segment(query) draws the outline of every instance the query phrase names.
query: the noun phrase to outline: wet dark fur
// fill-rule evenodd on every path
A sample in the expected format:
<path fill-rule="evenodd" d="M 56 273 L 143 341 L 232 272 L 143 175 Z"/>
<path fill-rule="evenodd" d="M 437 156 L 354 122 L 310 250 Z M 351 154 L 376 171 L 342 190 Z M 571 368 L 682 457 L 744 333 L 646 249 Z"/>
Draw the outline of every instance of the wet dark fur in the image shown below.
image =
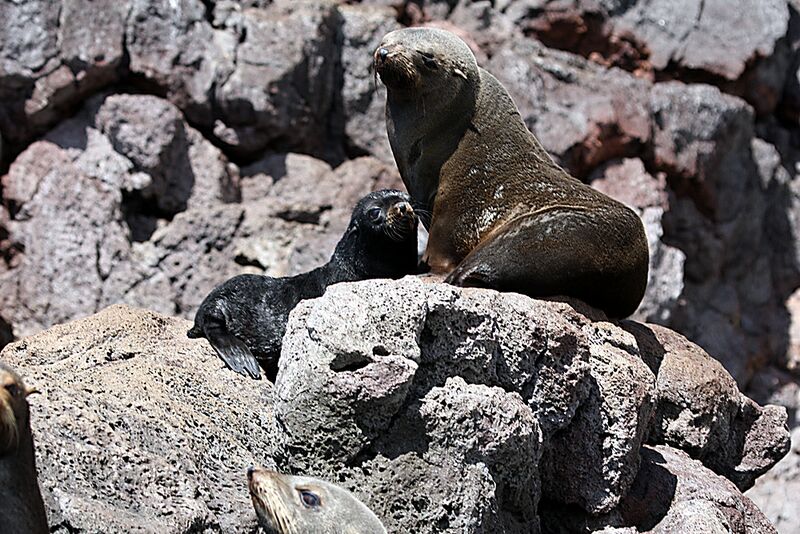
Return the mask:
<path fill-rule="evenodd" d="M 224 361 L 235 371 L 256 378 L 260 375 L 256 359 L 267 372 L 268 377 L 273 378 L 277 371 L 277 363 L 289 314 L 300 301 L 321 296 L 330 284 L 374 278 L 397 278 L 417 271 L 417 219 L 412 210 L 402 217 L 396 207 L 402 204 L 410 209 L 410 197 L 401 191 L 383 190 L 368 195 L 359 201 L 352 214 L 350 223 L 328 263 L 312 271 L 291 277 L 277 278 L 249 274 L 237 276 L 216 287 L 204 300 L 195 316 L 195 326 L 187 333 L 190 338 L 207 337 Z M 371 221 L 369 214 L 373 207 L 381 208 L 381 219 L 376 222 Z"/>
<path fill-rule="evenodd" d="M 521 119 L 518 109 L 500 82 L 479 66 L 466 44 L 448 31 L 426 28 L 411 28 L 388 33 L 375 53 L 375 67 L 387 88 L 387 129 L 394 156 L 407 189 L 421 208 L 432 212 L 425 259 L 434 274 L 447 275 L 446 282 L 461 286 L 476 286 L 523 293 L 534 297 L 567 296 L 578 298 L 616 318 L 633 314 L 644 296 L 648 271 L 648 245 L 641 220 L 632 210 L 575 179 L 555 164 Z"/>

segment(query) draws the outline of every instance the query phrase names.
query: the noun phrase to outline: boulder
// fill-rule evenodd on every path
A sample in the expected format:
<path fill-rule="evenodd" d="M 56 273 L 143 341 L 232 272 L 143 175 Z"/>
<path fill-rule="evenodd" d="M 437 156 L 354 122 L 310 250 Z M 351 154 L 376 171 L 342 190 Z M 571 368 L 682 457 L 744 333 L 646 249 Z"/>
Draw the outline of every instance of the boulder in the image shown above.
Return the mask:
<path fill-rule="evenodd" d="M 525 520 L 520 502 L 536 503 L 542 497 L 592 514 L 610 513 L 627 494 L 639 469 L 639 450 L 647 435 L 652 442 L 684 447 L 708 466 L 746 486 L 787 452 L 786 412 L 776 407 L 758 407 L 739 393 L 730 374 L 700 349 L 668 330 L 625 322 L 622 328 L 595 316 L 595 311 L 486 290 L 461 290 L 411 277 L 396 281 L 371 281 L 333 286 L 321 298 L 301 303 L 290 317 L 276 381 L 277 465 L 325 477 L 355 478 L 347 484 L 387 521 L 388 530 L 436 531 L 436 524 L 483 532 L 500 524 L 514 533 L 537 529 L 535 517 Z M 426 496 L 414 518 L 393 511 L 401 509 L 407 496 L 398 496 L 389 485 L 414 478 L 415 493 Z M 476 482 L 471 491 L 442 494 L 428 485 L 456 475 Z M 497 461 L 510 442 L 527 451 L 523 457 L 540 458 L 535 469 L 517 467 L 516 460 Z M 470 438 L 464 442 L 460 432 L 447 430 L 441 438 L 439 426 L 450 412 Z M 519 445 L 535 432 L 541 435 L 541 446 Z M 477 471 L 452 466 L 452 460 L 463 458 Z M 509 412 L 518 414 L 509 428 L 499 414 Z M 468 509 L 473 520 L 469 527 L 458 514 Z M 726 436 L 733 445 L 729 449 L 714 449 Z M 685 358 L 700 370 L 682 372 Z M 420 481 L 403 470 L 430 473 Z M 482 438 L 482 425 L 492 425 L 491 437 Z M 695 398 L 674 409 L 683 394 Z M 709 446 L 703 450 L 690 444 L 693 439 Z M 503 463 L 514 462 L 511 469 L 501 469 Z M 502 488 L 525 488 L 525 491 L 508 491 Z"/>
<path fill-rule="evenodd" d="M 609 160 L 635 154 L 650 141 L 651 131 L 648 98 L 650 84 L 619 69 L 605 69 L 596 64 L 570 54 L 548 49 L 534 41 L 518 38 L 507 43 L 483 66 L 503 83 L 516 103 L 527 125 L 557 162 L 579 178 L 583 178 L 595 167 Z"/>
<path fill-rule="evenodd" d="M 761 407 L 740 395 L 729 375 L 696 346 L 664 328 L 630 322 L 610 323 L 599 313 L 576 302 L 534 300 L 518 294 L 452 287 L 420 277 L 333 285 L 320 298 L 301 302 L 290 316 L 275 384 L 246 380 L 225 368 L 205 339 L 187 339 L 188 321 L 120 305 L 10 344 L 0 356 L 46 394 L 31 399 L 41 483 L 53 532 L 105 532 L 143 528 L 160 532 L 251 532 L 256 517 L 249 503 L 243 470 L 251 463 L 330 480 L 354 492 L 394 532 L 559 532 L 557 525 L 581 522 L 595 530 L 634 528 L 672 533 L 692 525 L 728 525 L 731 532 L 768 532 L 754 528 L 769 524 L 732 483 L 711 472 L 703 464 L 740 484 L 774 465 L 786 450 L 785 412 L 771 406 Z"/>
<path fill-rule="evenodd" d="M 247 491 L 246 467 L 255 464 L 271 465 L 271 384 L 253 381 L 243 388 L 237 374 L 223 371 L 221 362 L 207 342 L 189 340 L 186 335 L 190 322 L 124 306 L 113 306 L 91 317 L 56 327 L 6 347 L 0 356 L 43 393 L 30 399 L 38 472 L 52 532 L 129 532 L 143 530 L 168 533 L 206 532 L 254 532 L 255 516 Z"/>
<path fill-rule="evenodd" d="M 620 534 L 624 533 L 679 534 L 688 533 L 707 534 L 730 533 L 737 534 L 776 533 L 775 528 L 753 502 L 738 491 L 735 485 L 712 472 L 680 450 L 665 446 L 642 447 L 641 467 L 630 492 L 615 511 L 607 516 L 592 518 L 569 509 L 543 508 L 542 519 L 547 531 L 555 533 L 587 532 Z"/>

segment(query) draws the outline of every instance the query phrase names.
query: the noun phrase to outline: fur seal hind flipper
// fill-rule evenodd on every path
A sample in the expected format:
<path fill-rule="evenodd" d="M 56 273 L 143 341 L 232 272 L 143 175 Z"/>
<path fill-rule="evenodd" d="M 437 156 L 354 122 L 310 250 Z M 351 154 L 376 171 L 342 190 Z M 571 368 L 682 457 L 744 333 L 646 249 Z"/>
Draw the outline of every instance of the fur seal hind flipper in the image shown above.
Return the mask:
<path fill-rule="evenodd" d="M 624 218 L 628 213 L 607 213 L 601 208 L 590 210 L 578 207 L 555 206 L 510 220 L 485 237 L 482 243 L 470 252 L 467 256 L 445 280 L 446 283 L 464 287 L 482 287 L 505 291 L 519 292 L 535 297 L 563 295 L 579 298 L 592 306 L 605 310 L 610 317 L 624 317 L 634 312 L 645 290 L 647 277 L 647 264 L 641 260 L 641 249 L 635 245 L 644 238 L 643 229 Z M 638 217 L 630 212 L 629 218 Z"/>
<path fill-rule="evenodd" d="M 248 375 L 255 379 L 260 379 L 260 366 L 250 350 L 243 342 L 228 331 L 225 326 L 214 321 L 210 321 L 205 325 L 203 330 L 206 338 L 229 368 L 244 376 Z"/>

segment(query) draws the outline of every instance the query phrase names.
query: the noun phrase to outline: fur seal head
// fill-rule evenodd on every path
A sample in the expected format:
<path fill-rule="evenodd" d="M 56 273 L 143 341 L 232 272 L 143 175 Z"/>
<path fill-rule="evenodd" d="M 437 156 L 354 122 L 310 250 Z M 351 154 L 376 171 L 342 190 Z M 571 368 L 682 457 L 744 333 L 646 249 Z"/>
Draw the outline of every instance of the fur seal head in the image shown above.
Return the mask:
<path fill-rule="evenodd" d="M 27 388 L 19 376 L 4 364 L 0 363 L 0 456 L 15 450 L 19 445 L 21 434 L 27 430 L 29 423 L 29 408 L 26 400 L 27 396 L 35 392 L 35 390 Z"/>
<path fill-rule="evenodd" d="M 380 75 L 382 81 L 393 95 L 417 98 L 422 95 L 432 95 L 447 100 L 448 95 L 455 95 L 472 80 L 478 80 L 478 66 L 474 55 L 465 42 L 448 32 L 442 30 L 427 28 L 408 28 L 390 32 L 385 36 L 373 55 L 375 71 Z"/>
<path fill-rule="evenodd" d="M 418 219 L 412 207 L 410 196 L 398 190 L 390 190 L 386 189 L 373 192 L 360 199 L 351 215 L 350 228 L 357 228 L 365 233 L 369 239 L 386 239 L 396 242 L 402 242 L 417 232 Z"/>
<path fill-rule="evenodd" d="M 374 513 L 349 492 L 336 485 L 314 478 L 287 475 L 264 469 L 250 467 L 247 472 L 251 497 L 261 527 L 269 534 L 299 534 L 308 533 L 331 534 L 375 534 L 386 533 L 385 529 Z"/>

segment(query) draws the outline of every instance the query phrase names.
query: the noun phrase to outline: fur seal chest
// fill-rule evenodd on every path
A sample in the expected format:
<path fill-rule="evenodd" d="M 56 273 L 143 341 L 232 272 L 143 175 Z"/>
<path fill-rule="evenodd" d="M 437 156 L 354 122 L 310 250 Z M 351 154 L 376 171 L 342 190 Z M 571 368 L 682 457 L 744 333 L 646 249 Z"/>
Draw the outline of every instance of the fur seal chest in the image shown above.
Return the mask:
<path fill-rule="evenodd" d="M 0 362 L 0 530 L 5 534 L 45 534 L 49 532 L 45 510 L 37 480 L 34 446 L 30 425 L 30 412 L 26 397 L 34 391 L 27 388 L 18 375 L 8 367 Z"/>
<path fill-rule="evenodd" d="M 433 273 L 447 275 L 445 281 L 456 285 L 485 287 L 523 293 L 533 297 L 574 296 L 616 318 L 633 314 L 643 297 L 647 281 L 649 252 L 642 222 L 632 210 L 576 179 L 555 164 L 524 123 L 516 106 L 501 83 L 478 65 L 468 46 L 451 32 L 428 28 L 409 28 L 388 33 L 374 53 L 375 68 L 387 89 L 386 119 L 391 148 L 404 182 L 416 205 L 432 213 L 425 259 Z"/>
<path fill-rule="evenodd" d="M 260 526 L 265 529 L 267 534 L 386 534 L 386 529 L 372 511 L 349 492 L 338 486 L 319 479 L 287 475 L 263 469 L 250 468 L 247 473 L 252 501 L 258 517 Z"/>
<path fill-rule="evenodd" d="M 259 363 L 266 368 L 268 376 L 274 378 L 283 337 L 290 312 L 300 301 L 321 296 L 329 285 L 342 282 L 378 278 L 397 278 L 417 272 L 417 219 L 407 194 L 394 190 L 381 190 L 369 194 L 359 201 L 353 211 L 349 225 L 328 263 L 309 272 L 290 277 L 278 278 L 248 274 L 236 276 L 216 287 L 203 301 L 196 314 L 193 328 L 187 333 L 190 338 L 206 337 L 228 367 L 245 376 L 260 378 Z"/>

